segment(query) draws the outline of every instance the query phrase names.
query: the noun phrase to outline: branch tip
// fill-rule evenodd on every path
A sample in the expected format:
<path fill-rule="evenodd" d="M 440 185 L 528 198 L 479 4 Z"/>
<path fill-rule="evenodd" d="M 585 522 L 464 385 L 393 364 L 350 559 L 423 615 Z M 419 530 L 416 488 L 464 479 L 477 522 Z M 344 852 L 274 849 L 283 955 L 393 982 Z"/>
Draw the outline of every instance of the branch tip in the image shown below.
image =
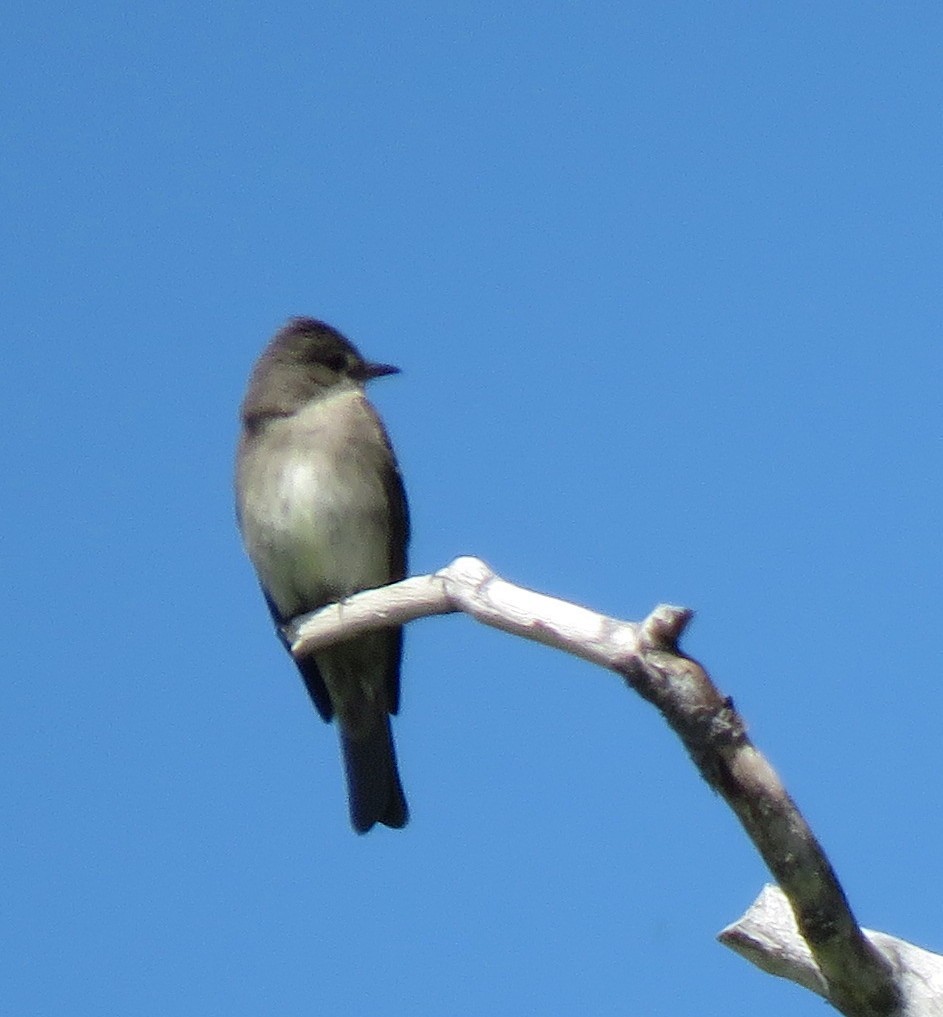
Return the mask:
<path fill-rule="evenodd" d="M 673 605 L 659 605 L 643 622 L 641 626 L 640 637 L 647 646 L 653 649 L 675 651 L 682 634 L 694 616 L 694 612 L 690 609 Z"/>

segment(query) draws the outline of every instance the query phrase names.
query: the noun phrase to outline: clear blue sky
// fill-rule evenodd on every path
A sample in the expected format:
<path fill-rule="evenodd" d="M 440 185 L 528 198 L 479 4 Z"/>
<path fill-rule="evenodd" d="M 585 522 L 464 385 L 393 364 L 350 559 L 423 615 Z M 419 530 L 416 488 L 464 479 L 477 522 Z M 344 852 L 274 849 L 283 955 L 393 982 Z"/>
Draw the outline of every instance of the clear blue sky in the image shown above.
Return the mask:
<path fill-rule="evenodd" d="M 368 356 L 404 369 L 373 388 L 401 459 L 414 514 L 414 573 L 473 552 L 515 581 L 631 619 L 668 600 L 699 612 L 687 645 L 735 700 L 830 852 L 863 923 L 943 949 L 941 746 L 941 136 L 943 10 L 938 3 L 254 4 L 39 3 L 7 11 L 2 42 L 3 404 L 5 692 L 0 727 L 2 1013 L 16 1016 L 425 1015 L 821 1014 L 821 1001 L 749 967 L 712 940 L 756 895 L 767 875 L 730 814 L 700 780 L 659 717 L 602 670 L 452 616 L 409 627 L 397 743 L 414 819 L 405 832 L 351 833 L 334 732 L 319 721 L 274 634 L 234 528 L 230 477 L 237 408 L 249 366 L 272 331 L 290 314 L 321 315 L 347 332 Z"/>

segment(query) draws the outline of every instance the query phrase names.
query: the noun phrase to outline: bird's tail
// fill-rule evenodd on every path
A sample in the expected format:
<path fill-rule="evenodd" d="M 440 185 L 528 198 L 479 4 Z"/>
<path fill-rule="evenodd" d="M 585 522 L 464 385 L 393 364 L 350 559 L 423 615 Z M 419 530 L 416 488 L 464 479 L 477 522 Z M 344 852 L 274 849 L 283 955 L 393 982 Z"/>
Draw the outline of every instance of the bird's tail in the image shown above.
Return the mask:
<path fill-rule="evenodd" d="M 383 710 L 365 734 L 355 734 L 340 723 L 340 736 L 347 781 L 351 824 L 358 833 L 366 833 L 377 822 L 393 828 L 404 827 L 408 819 L 408 809 L 399 776 L 389 717 Z"/>

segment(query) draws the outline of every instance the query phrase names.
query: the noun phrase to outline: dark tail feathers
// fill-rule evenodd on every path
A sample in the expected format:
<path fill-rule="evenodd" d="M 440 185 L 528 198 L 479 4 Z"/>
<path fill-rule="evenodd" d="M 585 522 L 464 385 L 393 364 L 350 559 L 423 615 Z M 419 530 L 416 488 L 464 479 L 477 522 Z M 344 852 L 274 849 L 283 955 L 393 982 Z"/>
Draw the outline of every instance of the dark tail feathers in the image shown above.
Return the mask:
<path fill-rule="evenodd" d="M 340 735 L 347 780 L 351 824 L 358 833 L 366 833 L 378 822 L 393 828 L 402 828 L 408 820 L 408 808 L 400 781 L 389 718 L 385 711 L 365 737 L 355 739 L 341 726 Z"/>

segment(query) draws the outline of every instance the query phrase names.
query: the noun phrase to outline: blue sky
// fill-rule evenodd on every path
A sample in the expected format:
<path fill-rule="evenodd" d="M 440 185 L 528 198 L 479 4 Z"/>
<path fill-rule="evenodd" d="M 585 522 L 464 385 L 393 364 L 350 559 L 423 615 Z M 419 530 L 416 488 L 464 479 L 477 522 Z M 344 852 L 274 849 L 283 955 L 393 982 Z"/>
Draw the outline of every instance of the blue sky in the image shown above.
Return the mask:
<path fill-rule="evenodd" d="M 941 423 L 941 10 L 938 4 L 275 4 L 19 5 L 5 16 L 0 167 L 5 327 L 3 549 L 6 682 L 0 732 L 3 1010 L 16 1015 L 410 1014 L 820 1014 L 818 999 L 753 970 L 712 940 L 756 895 L 767 875 L 731 816 L 700 780 L 659 717 L 602 670 L 454 616 L 409 626 L 397 746 L 414 820 L 405 831 L 350 832 L 335 735 L 318 720 L 275 637 L 234 529 L 230 477 L 237 408 L 249 366 L 272 331 L 292 314 L 320 315 L 350 334 L 367 356 L 404 369 L 372 389 L 400 456 L 413 511 L 412 571 L 431 571 L 463 553 L 478 554 L 511 580 L 630 619 L 667 600 L 698 611 L 687 645 L 735 700 L 829 851 L 862 922 L 943 950 L 938 869 L 943 793 L 940 779 Z"/>

